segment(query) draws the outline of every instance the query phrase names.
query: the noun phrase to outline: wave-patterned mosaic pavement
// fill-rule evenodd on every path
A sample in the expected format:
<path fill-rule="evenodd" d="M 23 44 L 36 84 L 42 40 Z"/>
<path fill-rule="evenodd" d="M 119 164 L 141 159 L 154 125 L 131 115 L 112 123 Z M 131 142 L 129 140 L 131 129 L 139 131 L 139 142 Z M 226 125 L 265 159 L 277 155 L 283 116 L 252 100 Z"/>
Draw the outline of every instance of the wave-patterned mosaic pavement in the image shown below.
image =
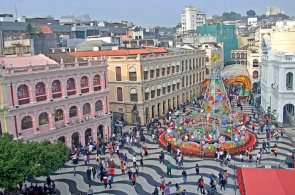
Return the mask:
<path fill-rule="evenodd" d="M 137 179 L 135 187 L 132 186 L 132 182 L 128 180 L 128 175 L 121 175 L 120 164 L 119 158 L 115 156 L 114 161 L 116 165 L 115 170 L 114 182 L 112 185 L 112 189 L 105 189 L 103 184 L 97 178 L 91 181 L 88 181 L 86 171 L 89 166 L 85 166 L 81 155 L 78 166 L 72 164 L 72 162 L 68 162 L 65 166 L 50 176 L 53 181 L 55 182 L 57 190 L 57 194 L 66 195 L 74 194 L 77 195 L 81 192 L 86 195 L 89 188 L 89 184 L 91 184 L 95 194 L 142 195 L 150 195 L 153 191 L 155 185 L 159 187 L 160 185 L 161 176 L 164 176 L 166 183 L 172 182 L 171 193 L 176 194 L 175 182 L 177 183 L 190 194 L 199 194 L 197 191 L 197 182 L 199 177 L 203 175 L 206 186 L 206 189 L 209 189 L 209 174 L 213 173 L 218 176 L 219 171 L 228 170 L 229 174 L 228 185 L 227 183 L 225 191 L 221 190 L 219 184 L 217 187 L 217 194 L 224 194 L 228 195 L 235 194 L 235 182 L 234 170 L 239 167 L 247 166 L 252 167 L 256 167 L 255 161 L 250 163 L 245 161 L 241 163 L 237 156 L 232 157 L 231 165 L 228 167 L 221 166 L 219 162 L 212 159 L 205 159 L 185 157 L 184 160 L 184 166 L 178 169 L 172 156 L 165 154 L 165 163 L 171 162 L 172 166 L 172 178 L 166 178 L 166 166 L 159 163 L 158 157 L 162 149 L 158 145 L 157 143 L 152 143 L 150 136 L 146 135 L 146 143 L 144 144 L 149 150 L 149 155 L 144 157 L 144 166 L 143 170 L 139 169 L 139 176 Z M 289 151 L 293 147 L 290 140 L 286 137 L 280 138 L 278 144 L 279 152 L 277 158 L 268 152 L 263 154 L 261 164 L 257 167 L 265 167 L 265 165 L 270 165 L 273 167 L 278 167 L 285 159 Z M 128 155 L 128 167 L 132 167 L 132 155 L 135 151 L 139 155 L 139 149 L 135 146 L 125 146 L 120 152 Z M 257 134 L 259 142 L 258 146 L 252 153 L 255 160 L 257 152 L 262 148 L 262 140 L 266 139 L 265 134 Z M 243 113 L 248 114 L 251 112 L 252 107 L 244 104 L 243 109 Z M 187 182 L 183 183 L 181 172 L 185 169 L 188 175 Z M 45 183 L 45 178 L 41 177 L 33 180 L 34 183 Z M 195 175 L 195 166 L 197 162 L 200 167 L 200 176 Z M 91 157 L 90 166 L 94 166 L 96 162 L 94 153 Z M 74 176 L 74 166 L 76 166 L 76 176 Z M 270 146 L 274 145 L 275 140 L 273 140 Z M 236 194 L 240 194 L 237 189 Z M 259 128 L 258 123 L 255 127 Z M 109 156 L 108 152 L 106 155 Z"/>

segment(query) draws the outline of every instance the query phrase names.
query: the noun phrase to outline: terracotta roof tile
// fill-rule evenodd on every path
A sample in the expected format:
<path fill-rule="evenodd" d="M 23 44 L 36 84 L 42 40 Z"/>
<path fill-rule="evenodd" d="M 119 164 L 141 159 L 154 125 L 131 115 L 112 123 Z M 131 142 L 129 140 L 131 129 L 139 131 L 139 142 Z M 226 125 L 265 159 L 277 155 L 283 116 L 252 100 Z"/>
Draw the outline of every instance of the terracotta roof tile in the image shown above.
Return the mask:
<path fill-rule="evenodd" d="M 52 31 L 50 27 L 48 26 L 40 26 L 42 32 L 45 33 L 52 33 Z"/>
<path fill-rule="evenodd" d="M 121 56 L 130 55 L 145 54 L 160 53 L 164 53 L 168 52 L 166 49 L 162 48 L 155 48 L 151 49 L 134 49 L 116 50 L 96 51 L 86 52 L 76 52 L 70 53 L 73 55 L 79 57 L 99 56 Z"/>

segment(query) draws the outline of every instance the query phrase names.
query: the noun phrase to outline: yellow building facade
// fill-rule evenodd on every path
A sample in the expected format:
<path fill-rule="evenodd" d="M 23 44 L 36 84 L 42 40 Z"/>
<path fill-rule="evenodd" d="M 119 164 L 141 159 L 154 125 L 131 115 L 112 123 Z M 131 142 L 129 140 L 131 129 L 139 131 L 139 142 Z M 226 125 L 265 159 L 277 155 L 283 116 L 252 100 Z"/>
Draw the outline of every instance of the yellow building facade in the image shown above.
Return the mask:
<path fill-rule="evenodd" d="M 206 54 L 204 50 L 182 50 L 179 52 L 173 52 L 167 51 L 162 53 L 144 54 L 140 54 L 126 55 L 113 55 L 107 57 L 108 53 L 104 53 L 108 63 L 108 81 L 110 92 L 110 110 L 118 116 L 123 115 L 125 121 L 129 124 L 137 124 L 135 123 L 145 124 L 148 119 L 167 114 L 168 108 L 175 109 L 183 102 L 190 101 L 193 97 L 197 97 L 201 95 L 201 87 L 205 77 L 205 58 Z M 91 56 L 93 60 L 101 58 L 99 56 L 95 57 Z"/>

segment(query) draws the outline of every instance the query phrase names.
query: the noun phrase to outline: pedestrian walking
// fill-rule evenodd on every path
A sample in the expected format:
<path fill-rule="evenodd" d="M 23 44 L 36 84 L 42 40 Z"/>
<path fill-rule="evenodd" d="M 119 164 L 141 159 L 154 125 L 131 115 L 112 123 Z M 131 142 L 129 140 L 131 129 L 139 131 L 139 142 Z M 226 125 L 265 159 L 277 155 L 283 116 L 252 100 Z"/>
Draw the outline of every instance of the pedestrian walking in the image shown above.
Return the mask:
<path fill-rule="evenodd" d="M 165 156 L 163 151 L 162 150 L 159 156 L 160 162 L 161 163 L 165 164 L 164 161 Z"/>
<path fill-rule="evenodd" d="M 159 195 L 159 191 L 156 185 L 155 184 L 155 188 L 152 194 L 153 195 Z"/>
<path fill-rule="evenodd" d="M 127 174 L 128 172 L 128 174 L 130 182 L 132 178 L 132 174 L 133 174 L 130 168 L 129 167 Z"/>
<path fill-rule="evenodd" d="M 187 181 L 187 174 L 185 170 L 183 170 L 182 173 L 183 178 L 183 182 L 186 183 Z"/>
<path fill-rule="evenodd" d="M 137 166 L 136 163 L 137 160 L 135 154 L 133 157 L 133 167 L 136 167 Z"/>
<path fill-rule="evenodd" d="M 94 180 L 96 176 L 96 171 L 95 167 L 92 167 L 92 171 L 93 179 Z"/>
<path fill-rule="evenodd" d="M 113 178 L 111 175 L 108 177 L 108 182 L 110 189 L 112 188 Z"/>
<path fill-rule="evenodd" d="M 143 171 L 143 158 L 141 158 L 140 161 L 140 165 Z"/>
<path fill-rule="evenodd" d="M 195 167 L 196 175 L 199 175 L 199 165 L 197 163 Z"/>
<path fill-rule="evenodd" d="M 120 167 L 122 174 L 123 176 L 125 173 L 124 166 L 123 162 L 121 162 Z"/>
<path fill-rule="evenodd" d="M 263 140 L 262 147 L 263 150 L 267 152 L 266 147 L 267 144 L 266 144 L 265 140 Z"/>
<path fill-rule="evenodd" d="M 104 176 L 103 179 L 103 181 L 105 189 L 107 188 L 108 180 L 107 176 Z"/>
<path fill-rule="evenodd" d="M 132 175 L 132 179 L 131 177 L 132 181 L 133 187 L 135 187 L 136 180 L 136 176 L 134 172 Z"/>
<path fill-rule="evenodd" d="M 91 172 L 92 172 L 90 168 L 89 166 L 86 172 L 87 172 L 88 181 L 92 180 L 91 179 Z"/>
<path fill-rule="evenodd" d="M 198 181 L 198 184 L 197 193 L 200 188 L 200 190 L 201 194 L 205 194 L 205 189 L 204 191 L 205 184 L 204 183 L 203 176 L 201 176 Z"/>
<path fill-rule="evenodd" d="M 74 167 L 74 171 L 72 172 L 74 172 L 74 176 L 76 176 L 76 167 Z"/>
<path fill-rule="evenodd" d="M 167 176 L 170 177 L 168 176 L 172 177 L 172 176 L 171 172 L 172 168 L 170 163 L 168 163 L 166 167 L 167 171 Z"/>
<path fill-rule="evenodd" d="M 284 130 L 285 129 L 281 128 L 280 132 L 281 134 L 282 139 L 283 138 Z"/>

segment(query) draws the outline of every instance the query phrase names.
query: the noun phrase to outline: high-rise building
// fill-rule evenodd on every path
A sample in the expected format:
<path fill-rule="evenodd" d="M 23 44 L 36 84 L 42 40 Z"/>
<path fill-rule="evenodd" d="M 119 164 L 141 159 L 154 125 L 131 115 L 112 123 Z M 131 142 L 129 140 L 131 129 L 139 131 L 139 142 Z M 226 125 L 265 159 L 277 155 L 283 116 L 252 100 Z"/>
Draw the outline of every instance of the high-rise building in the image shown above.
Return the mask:
<path fill-rule="evenodd" d="M 216 37 L 218 43 L 223 43 L 224 57 L 224 63 L 229 62 L 230 62 L 231 58 L 231 50 L 239 49 L 238 48 L 238 42 L 235 27 L 235 25 L 228 25 L 222 24 L 210 25 L 204 24 L 206 25 L 200 26 L 197 30 L 197 34 L 200 35 L 212 35 Z"/>
<path fill-rule="evenodd" d="M 280 14 L 284 14 L 286 13 L 279 8 L 280 7 L 274 6 L 267 6 L 266 9 L 266 16 L 276 15 Z"/>
<path fill-rule="evenodd" d="M 196 8 L 192 6 L 186 6 L 185 10 L 181 15 L 181 31 L 188 31 L 193 30 L 195 31 L 198 27 L 203 25 L 204 23 L 205 25 L 206 16 L 204 11 L 200 11 L 196 10 Z"/>

